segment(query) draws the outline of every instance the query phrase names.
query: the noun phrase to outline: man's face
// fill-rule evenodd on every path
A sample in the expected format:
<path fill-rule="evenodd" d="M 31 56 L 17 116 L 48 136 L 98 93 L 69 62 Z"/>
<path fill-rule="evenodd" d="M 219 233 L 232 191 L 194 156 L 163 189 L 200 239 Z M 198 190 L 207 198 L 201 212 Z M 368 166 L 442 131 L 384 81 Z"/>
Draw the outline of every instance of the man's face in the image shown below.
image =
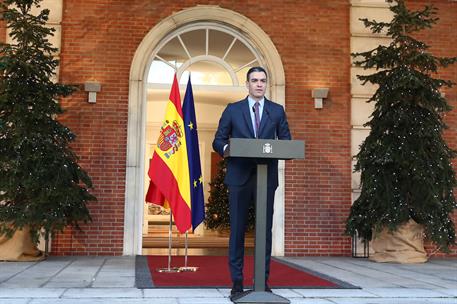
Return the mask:
<path fill-rule="evenodd" d="M 249 75 L 249 79 L 246 83 L 247 88 L 251 97 L 256 100 L 259 100 L 263 98 L 265 94 L 267 81 L 267 77 L 265 73 L 263 72 L 253 72 Z"/>

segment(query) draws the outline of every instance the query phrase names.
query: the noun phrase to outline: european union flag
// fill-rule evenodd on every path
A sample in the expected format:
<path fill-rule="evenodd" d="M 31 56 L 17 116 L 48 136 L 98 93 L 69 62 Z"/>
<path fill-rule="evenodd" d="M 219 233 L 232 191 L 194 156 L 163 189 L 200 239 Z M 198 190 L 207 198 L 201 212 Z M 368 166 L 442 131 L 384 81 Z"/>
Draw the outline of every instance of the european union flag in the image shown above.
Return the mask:
<path fill-rule="evenodd" d="M 193 230 L 204 220 L 205 214 L 204 207 L 203 184 L 203 179 L 201 169 L 199 146 L 198 136 L 193 94 L 190 76 L 189 78 L 183 103 L 183 115 L 185 127 L 185 134 L 187 146 L 190 180 L 191 208 L 191 212 L 192 226 Z"/>

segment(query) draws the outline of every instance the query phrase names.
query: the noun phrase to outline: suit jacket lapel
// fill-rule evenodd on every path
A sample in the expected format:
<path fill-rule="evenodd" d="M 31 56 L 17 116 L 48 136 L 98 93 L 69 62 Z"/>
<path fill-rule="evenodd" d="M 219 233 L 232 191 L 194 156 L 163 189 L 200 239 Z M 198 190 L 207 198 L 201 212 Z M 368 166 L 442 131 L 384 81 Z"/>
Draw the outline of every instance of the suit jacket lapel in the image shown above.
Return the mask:
<path fill-rule="evenodd" d="M 247 126 L 251 134 L 252 138 L 255 138 L 255 135 L 250 114 L 250 111 L 248 99 L 246 98 L 243 103 L 242 106 L 242 112 Z"/>

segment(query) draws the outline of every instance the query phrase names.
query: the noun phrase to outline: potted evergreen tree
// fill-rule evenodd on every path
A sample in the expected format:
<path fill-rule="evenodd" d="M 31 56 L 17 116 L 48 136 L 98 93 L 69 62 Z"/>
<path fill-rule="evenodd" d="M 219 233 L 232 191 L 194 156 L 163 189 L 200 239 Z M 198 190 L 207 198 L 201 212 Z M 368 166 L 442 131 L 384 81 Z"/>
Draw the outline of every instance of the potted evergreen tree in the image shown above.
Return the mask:
<path fill-rule="evenodd" d="M 371 120 L 365 125 L 371 128 L 370 133 L 361 146 L 360 152 L 355 156 L 356 162 L 355 170 L 361 172 L 361 196 L 354 202 L 347 220 L 346 233 L 353 236 L 357 234 L 366 241 L 374 238 L 373 247 L 381 247 L 386 252 L 372 258 L 377 261 L 422 262 L 426 260 L 425 252 L 423 248 L 421 232 L 442 251 L 448 251 L 450 246 L 456 243 L 455 228 L 451 215 L 456 206 L 453 189 L 457 184 L 454 170 L 451 161 L 456 154 L 445 142 L 442 136 L 446 125 L 443 120 L 443 114 L 452 109 L 441 92 L 441 87 L 451 87 L 453 82 L 435 77 L 439 67 L 445 67 L 456 62 L 457 58 L 434 57 L 428 50 L 429 46 L 415 38 L 414 33 L 430 27 L 438 21 L 436 8 L 429 6 L 417 11 L 410 11 L 403 0 L 395 1 L 387 0 L 391 5 L 390 9 L 394 15 L 391 22 L 379 22 L 361 19 L 376 34 L 384 30 L 392 40 L 388 46 L 380 46 L 370 51 L 353 54 L 356 59 L 356 64 L 366 69 L 375 68 L 376 72 L 370 75 L 358 77 L 364 84 L 368 82 L 379 86 L 369 101 L 376 104 Z M 394 241 L 388 241 L 385 237 L 394 237 L 394 231 L 402 231 L 414 238 L 407 240 L 405 236 L 401 236 Z M 407 248 L 413 248 L 418 241 L 422 248 L 416 248 L 416 255 L 401 247 L 403 242 Z M 384 243 L 380 245 L 375 242 L 379 239 Z M 419 234 L 420 240 L 413 240 Z"/>
<path fill-rule="evenodd" d="M 204 223 L 208 229 L 217 231 L 221 234 L 229 235 L 230 223 L 228 193 L 228 187 L 224 184 L 224 180 L 226 173 L 226 160 L 222 159 L 218 163 L 217 173 L 214 179 L 210 183 L 210 194 L 206 208 Z M 247 231 L 250 232 L 254 230 L 255 226 L 255 204 L 252 204 L 248 210 L 248 216 Z"/>
<path fill-rule="evenodd" d="M 57 50 L 49 42 L 48 37 L 53 35 L 54 29 L 46 26 L 49 10 L 43 10 L 36 16 L 31 14 L 32 6 L 39 6 L 40 0 L 3 0 L 1 4 L 1 16 L 7 26 L 12 43 L 0 45 L 0 250 L 0 260 L 23 259 L 36 259 L 40 253 L 34 247 L 38 241 L 40 234 L 44 234 L 45 239 L 68 226 L 79 227 L 78 222 L 86 222 L 91 219 L 86 203 L 96 198 L 87 190 L 92 186 L 90 176 L 77 164 L 77 157 L 69 145 L 75 138 L 74 134 L 57 120 L 57 115 L 64 113 L 58 100 L 64 96 L 68 96 L 74 91 L 75 87 L 52 82 L 58 62 L 53 56 Z M 8 242 L 15 235 L 22 239 Z M 27 243 L 22 246 L 18 245 L 21 241 Z M 23 250 L 23 252 L 11 252 L 16 250 Z"/>

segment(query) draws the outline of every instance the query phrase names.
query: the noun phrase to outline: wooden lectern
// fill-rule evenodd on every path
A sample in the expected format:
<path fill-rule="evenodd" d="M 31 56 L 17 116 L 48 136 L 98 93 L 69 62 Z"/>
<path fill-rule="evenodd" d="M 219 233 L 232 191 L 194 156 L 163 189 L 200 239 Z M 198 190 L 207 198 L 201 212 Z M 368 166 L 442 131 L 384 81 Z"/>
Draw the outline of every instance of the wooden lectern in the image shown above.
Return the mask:
<path fill-rule="evenodd" d="M 239 304 L 246 303 L 267 303 L 290 304 L 289 300 L 276 294 L 265 291 L 265 271 L 266 237 L 266 210 L 265 206 L 267 201 L 267 164 L 257 164 L 257 184 L 255 240 L 254 287 L 253 291 L 247 292 L 232 302 Z M 276 140 L 256 139 L 230 138 L 229 144 L 224 153 L 224 157 L 258 158 L 256 159 L 282 159 L 286 160 L 293 159 L 304 159 L 304 142 L 295 140 Z"/>

